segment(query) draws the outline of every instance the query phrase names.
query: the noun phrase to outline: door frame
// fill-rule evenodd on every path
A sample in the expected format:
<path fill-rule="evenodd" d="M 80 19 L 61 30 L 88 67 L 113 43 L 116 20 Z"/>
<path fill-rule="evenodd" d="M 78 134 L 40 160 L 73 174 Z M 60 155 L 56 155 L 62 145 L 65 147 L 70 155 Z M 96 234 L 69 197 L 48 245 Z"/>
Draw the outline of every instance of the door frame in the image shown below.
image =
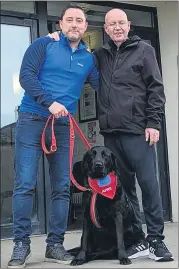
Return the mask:
<path fill-rule="evenodd" d="M 44 183 L 44 168 L 43 170 L 44 165 L 43 158 L 41 158 L 39 164 L 38 176 L 37 185 L 35 196 L 35 200 L 37 208 L 37 220 L 33 221 L 32 222 L 32 233 L 35 234 L 41 234 L 45 233 L 45 223 L 46 225 L 45 218 L 45 210 Z M 24 17 L 20 18 L 8 16 L 1 16 L 1 24 L 12 25 L 19 26 L 30 27 L 30 33 L 31 41 L 35 40 L 37 37 L 37 21 L 33 19 L 25 18 Z M 12 238 L 13 236 L 13 223 L 10 223 L 6 224 L 1 224 L 1 238 Z"/>

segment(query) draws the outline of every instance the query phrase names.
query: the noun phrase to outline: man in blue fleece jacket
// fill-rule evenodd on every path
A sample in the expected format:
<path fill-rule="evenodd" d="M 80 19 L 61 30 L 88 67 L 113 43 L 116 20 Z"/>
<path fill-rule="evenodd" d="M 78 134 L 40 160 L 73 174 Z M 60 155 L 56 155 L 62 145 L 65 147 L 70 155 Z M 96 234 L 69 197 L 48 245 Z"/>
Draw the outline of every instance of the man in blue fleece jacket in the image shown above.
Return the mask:
<path fill-rule="evenodd" d="M 15 177 L 13 201 L 14 239 L 15 244 L 11 259 L 8 264 L 8 268 L 21 268 L 25 267 L 25 261 L 30 255 L 31 214 L 33 199 L 33 191 L 35 187 L 39 159 L 42 154 L 41 141 L 42 132 L 48 116 L 52 113 L 55 117 L 55 130 L 57 142 L 57 151 L 51 155 L 47 155 L 50 169 L 50 175 L 52 191 L 49 224 L 49 230 L 46 242 L 47 246 L 45 256 L 47 261 L 68 264 L 73 258 L 63 247 L 64 236 L 67 226 L 69 206 L 69 187 L 70 183 L 69 154 L 69 125 L 68 112 L 74 114 L 86 79 L 96 91 L 98 89 L 99 79 L 99 75 L 94 62 L 94 56 L 87 51 L 87 47 L 81 40 L 87 28 L 86 16 L 82 8 L 75 5 L 70 5 L 62 13 L 60 24 L 62 31 L 59 43 L 48 37 L 39 38 L 30 45 L 24 56 L 20 72 L 20 84 L 24 88 L 25 92 L 20 108 L 19 118 L 16 127 L 15 154 Z M 50 144 L 50 135 L 46 136 Z"/>

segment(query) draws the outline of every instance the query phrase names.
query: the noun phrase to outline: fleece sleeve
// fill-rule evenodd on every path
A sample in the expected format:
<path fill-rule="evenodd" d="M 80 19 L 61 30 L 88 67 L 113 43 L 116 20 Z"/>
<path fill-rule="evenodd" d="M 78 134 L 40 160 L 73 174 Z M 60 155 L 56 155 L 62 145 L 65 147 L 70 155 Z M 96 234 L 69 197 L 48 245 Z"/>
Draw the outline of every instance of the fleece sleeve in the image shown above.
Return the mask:
<path fill-rule="evenodd" d="M 49 43 L 53 40 L 47 37 L 43 37 L 45 38 L 39 38 L 32 43 L 28 48 L 25 53 L 23 58 L 21 67 L 20 72 L 20 76 L 19 80 L 22 87 L 30 96 L 32 96 L 35 101 L 36 102 L 48 108 L 54 101 L 51 95 L 42 86 L 38 78 L 39 72 L 42 65 L 45 59 L 46 55 L 46 48 Z"/>

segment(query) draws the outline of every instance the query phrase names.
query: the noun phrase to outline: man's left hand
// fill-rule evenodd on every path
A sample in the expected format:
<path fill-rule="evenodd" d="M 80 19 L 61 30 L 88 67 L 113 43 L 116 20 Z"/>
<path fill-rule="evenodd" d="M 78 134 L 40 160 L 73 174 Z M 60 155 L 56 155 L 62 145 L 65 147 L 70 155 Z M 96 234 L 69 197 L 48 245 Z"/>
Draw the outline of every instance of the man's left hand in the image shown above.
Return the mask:
<path fill-rule="evenodd" d="M 158 142 L 160 133 L 159 132 L 158 130 L 151 128 L 147 128 L 146 127 L 145 132 L 146 141 L 149 141 L 149 145 L 151 146 L 156 143 Z"/>
<path fill-rule="evenodd" d="M 59 41 L 60 39 L 59 35 L 60 31 L 58 31 L 51 33 L 50 35 L 50 32 L 47 36 L 55 40 L 55 41 Z"/>

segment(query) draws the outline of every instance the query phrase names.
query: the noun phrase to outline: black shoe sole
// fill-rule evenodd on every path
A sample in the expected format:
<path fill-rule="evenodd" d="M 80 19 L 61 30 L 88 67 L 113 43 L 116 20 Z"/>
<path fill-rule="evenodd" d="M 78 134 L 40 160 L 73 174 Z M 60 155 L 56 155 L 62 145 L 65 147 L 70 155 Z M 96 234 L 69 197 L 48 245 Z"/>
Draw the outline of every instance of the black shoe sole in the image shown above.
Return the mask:
<path fill-rule="evenodd" d="M 171 256 L 172 257 L 158 257 L 153 253 L 149 253 L 149 258 L 155 260 L 157 262 L 165 262 L 172 261 L 175 259 Z"/>
<path fill-rule="evenodd" d="M 168 258 L 163 258 L 159 260 L 156 260 L 156 262 L 165 262 L 174 261 L 174 258 L 172 257 Z"/>
<path fill-rule="evenodd" d="M 47 262 L 51 262 L 61 264 L 69 265 L 73 259 L 68 261 L 65 261 L 51 258 L 47 258 L 45 257 L 44 261 Z"/>

